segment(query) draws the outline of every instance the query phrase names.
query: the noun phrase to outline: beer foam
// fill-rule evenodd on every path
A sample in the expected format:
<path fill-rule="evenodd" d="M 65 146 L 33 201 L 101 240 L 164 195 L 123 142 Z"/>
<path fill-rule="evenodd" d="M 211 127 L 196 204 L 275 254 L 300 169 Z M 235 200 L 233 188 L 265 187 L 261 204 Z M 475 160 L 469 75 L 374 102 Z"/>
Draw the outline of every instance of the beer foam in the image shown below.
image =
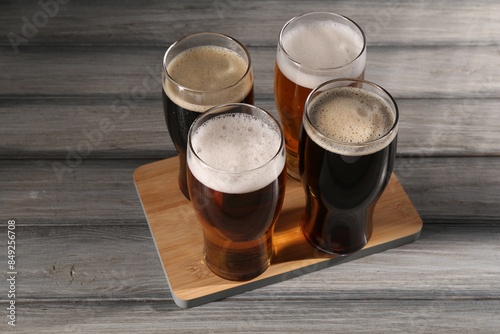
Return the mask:
<path fill-rule="evenodd" d="M 198 159 L 188 150 L 187 161 L 189 167 L 194 176 L 206 186 L 215 190 L 227 193 L 246 193 L 260 189 L 268 185 L 278 177 L 284 168 L 285 162 L 284 152 L 276 156 L 279 150 L 283 150 L 283 144 L 279 133 L 266 122 L 250 115 L 234 113 L 217 116 L 207 121 L 198 128 L 191 136 L 192 141 L 190 145 L 202 162 Z M 211 168 L 204 167 L 202 163 L 208 164 Z"/>
<path fill-rule="evenodd" d="M 364 71 L 366 60 L 366 52 L 362 53 L 364 42 L 363 36 L 347 25 L 331 21 L 311 21 L 294 27 L 282 35 L 281 44 L 285 52 L 278 48 L 277 59 L 277 64 L 283 74 L 293 82 L 301 86 L 312 89 L 325 81 L 335 78 L 358 78 Z"/>
<path fill-rule="evenodd" d="M 239 82 L 245 75 L 249 66 L 247 61 L 236 52 L 227 48 L 216 46 L 200 46 L 185 50 L 174 57 L 167 66 L 168 75 L 179 85 L 172 83 L 164 74 L 163 83 L 163 88 L 167 96 L 176 104 L 191 111 L 202 112 L 218 104 L 243 101 L 252 88 L 253 83 L 251 74 L 248 79 Z M 188 90 L 199 91 L 194 94 Z M 188 89 L 179 89 L 178 85 Z"/>
<path fill-rule="evenodd" d="M 390 144 L 396 135 L 397 131 L 390 132 L 396 120 L 395 113 L 389 104 L 381 97 L 371 92 L 355 87 L 339 87 L 320 93 L 308 108 L 309 112 L 309 122 L 304 122 L 304 128 L 311 139 L 326 150 L 340 154 L 357 156 L 370 154 L 378 151 Z"/>

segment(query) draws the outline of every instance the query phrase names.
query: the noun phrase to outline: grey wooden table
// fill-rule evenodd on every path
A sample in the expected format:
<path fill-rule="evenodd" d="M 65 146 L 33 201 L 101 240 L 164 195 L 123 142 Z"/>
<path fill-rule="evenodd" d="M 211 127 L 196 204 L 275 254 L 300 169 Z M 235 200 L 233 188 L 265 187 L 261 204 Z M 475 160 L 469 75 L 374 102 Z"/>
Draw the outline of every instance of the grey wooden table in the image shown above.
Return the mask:
<path fill-rule="evenodd" d="M 132 333 L 161 332 L 220 333 L 291 332 L 406 332 L 439 333 L 452 332 L 499 333 L 500 325 L 500 4 L 497 0 L 341 1 L 252 1 L 230 0 L 187 1 L 94 1 L 45 0 L 0 2 L 0 267 L 7 280 L 15 269 L 15 280 L 0 284 L 0 331 L 51 333 L 74 332 Z M 385 87 L 397 98 L 401 112 L 400 140 L 395 171 L 425 223 L 420 239 L 415 243 L 191 309 L 182 309 L 174 305 L 131 175 L 137 166 L 176 155 L 164 123 L 160 93 L 160 69 L 163 52 L 174 41 L 189 33 L 212 30 L 232 35 L 248 46 L 253 60 L 256 103 L 274 113 L 273 68 L 278 33 L 282 25 L 293 16 L 313 10 L 334 11 L 351 17 L 364 29 L 368 39 L 367 78 Z M 8 268 L 9 229 L 15 232 L 15 267 Z M 15 328 L 10 317 L 13 300 L 15 304 Z"/>

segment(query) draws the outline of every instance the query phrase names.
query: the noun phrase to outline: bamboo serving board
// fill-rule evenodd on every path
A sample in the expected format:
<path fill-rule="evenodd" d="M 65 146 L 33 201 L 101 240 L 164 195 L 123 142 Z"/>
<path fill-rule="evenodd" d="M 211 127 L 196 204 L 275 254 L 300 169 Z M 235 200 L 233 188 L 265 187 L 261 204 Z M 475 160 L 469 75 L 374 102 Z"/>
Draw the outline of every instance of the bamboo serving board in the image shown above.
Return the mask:
<path fill-rule="evenodd" d="M 203 244 L 201 228 L 189 201 L 185 199 L 177 186 L 178 158 L 174 157 L 141 166 L 134 171 L 134 180 L 175 303 L 180 307 L 189 308 L 254 289 L 369 255 L 418 240 L 423 222 L 394 174 L 375 208 L 373 234 L 368 244 L 360 251 L 352 255 L 336 257 L 319 252 L 307 242 L 301 231 L 300 221 L 305 203 L 305 197 L 301 184 L 293 179 L 288 178 L 284 205 L 274 231 L 274 253 L 271 265 L 262 275 L 249 281 L 241 282 L 228 281 L 213 274 L 205 265 L 202 254 Z"/>

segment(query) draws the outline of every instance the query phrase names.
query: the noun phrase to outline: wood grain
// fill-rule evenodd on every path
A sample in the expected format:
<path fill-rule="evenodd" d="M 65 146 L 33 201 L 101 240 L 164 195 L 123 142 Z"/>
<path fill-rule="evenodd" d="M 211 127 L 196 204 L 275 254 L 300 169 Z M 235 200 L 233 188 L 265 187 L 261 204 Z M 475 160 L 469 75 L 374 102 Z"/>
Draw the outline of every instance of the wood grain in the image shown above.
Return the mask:
<path fill-rule="evenodd" d="M 143 100 L 130 106 L 120 105 L 122 109 L 114 108 L 115 99 L 49 98 L 47 99 L 16 99 L 0 100 L 2 119 L 0 126 L 0 154 L 4 159 L 13 158 L 66 159 L 69 154 L 81 151 L 86 158 L 101 159 L 109 158 L 113 159 L 128 158 L 138 159 L 143 158 L 164 158 L 177 153 L 167 131 L 161 100 Z"/>
<path fill-rule="evenodd" d="M 300 276 L 238 295 L 225 300 L 245 302 L 263 301 L 269 304 L 278 299 L 290 301 L 305 300 L 328 304 L 333 301 L 366 300 L 445 300 L 449 299 L 466 300 L 500 299 L 500 268 L 498 264 L 500 226 L 484 226 L 449 224 L 443 225 L 425 224 L 420 237 L 416 242 L 312 273 Z M 23 287 L 18 299 L 23 305 L 39 302 L 47 303 L 61 301 L 88 303 L 96 300 L 104 302 L 109 299 L 120 302 L 158 301 L 168 305 L 173 302 L 147 221 L 133 225 L 109 225 L 19 226 L 17 230 L 18 242 L 18 270 Z M 0 240 L 0 247 L 7 248 L 7 239 Z M 0 234 L 7 234 L 6 227 L 0 227 Z M 210 308 L 218 308 L 214 303 Z"/>
<path fill-rule="evenodd" d="M 2 189 L 0 193 L 0 212 L 4 215 L 17 220 L 19 224 L 54 225 L 68 225 L 135 224 L 139 221 L 144 221 L 139 202 L 136 195 L 132 177 L 133 170 L 144 163 L 144 160 L 109 161 L 103 160 L 91 160 L 72 158 L 68 161 L 64 160 L 20 160 L 14 161 L 0 160 L 0 182 Z"/>
<path fill-rule="evenodd" d="M 160 90 L 161 60 L 169 44 L 162 47 L 99 46 L 92 48 L 85 46 L 27 46 L 17 55 L 4 46 L 0 46 L 0 57 L 5 60 L 0 65 L 0 96 L 11 97 L 21 96 L 26 97 L 69 97 L 89 97 L 96 98 L 110 96 L 119 100 L 130 100 L 134 103 L 149 98 L 158 98 Z M 440 45 L 427 47 L 405 46 L 374 46 L 368 48 L 365 78 L 381 85 L 397 98 L 497 98 L 500 94 L 500 84 L 495 78 L 500 77 L 500 49 L 495 45 Z M 273 98 L 273 75 L 276 45 L 268 47 L 249 47 L 253 66 L 256 98 Z"/>
<path fill-rule="evenodd" d="M 262 0 L 249 2 L 237 0 L 193 1 L 181 3 L 174 1 L 143 1 L 139 3 L 116 1 L 105 1 L 94 0 L 83 3 L 73 2 L 60 6 L 58 13 L 28 42 L 32 44 L 53 45 L 71 44 L 102 45 L 162 45 L 170 43 L 187 34 L 202 31 L 229 31 L 236 37 L 247 43 L 261 45 L 275 45 L 281 26 L 292 17 L 308 11 L 331 11 L 352 17 L 364 30 L 372 44 L 396 45 L 489 44 L 498 42 L 500 26 L 496 15 L 500 9 L 495 0 L 479 0 L 472 3 L 466 0 L 454 1 L 443 1 L 421 0 L 417 2 L 397 1 L 375 2 L 368 0 L 343 0 L 331 2 L 320 0 L 306 1 L 268 1 Z M 0 30 L 20 34 L 23 25 L 22 16 L 30 18 L 41 9 L 34 2 L 18 1 L 10 4 L 0 3 Z"/>
<path fill-rule="evenodd" d="M 256 332 L 306 333 L 365 332 L 380 333 L 394 332 L 447 333 L 452 332 L 497 333 L 500 326 L 498 314 L 500 296 L 498 256 L 500 231 L 499 136 L 498 127 L 500 39 L 499 2 L 495 0 L 463 0 L 375 1 L 371 0 L 253 1 L 225 0 L 159 1 L 69 1 L 15 53 L 7 34 L 22 35 L 23 19 L 30 20 L 40 9 L 39 1 L 0 1 L 0 200 L 0 234 L 6 235 L 5 219 L 16 218 L 19 250 L 18 313 L 17 332 L 26 333 L 104 332 L 109 333 L 162 332 L 219 333 Z M 329 10 L 348 15 L 359 23 L 368 36 L 368 78 L 381 84 L 396 95 L 402 113 L 396 174 L 425 223 L 420 240 L 414 243 L 241 294 L 189 310 L 178 309 L 165 283 L 164 275 L 133 184 L 132 173 L 140 165 L 175 155 L 165 132 L 157 83 L 160 71 L 147 72 L 158 63 L 167 45 L 186 34 L 203 30 L 229 32 L 250 47 L 256 77 L 256 100 L 273 111 L 272 70 L 277 34 L 283 23 L 293 16 L 309 10 Z M 102 119 L 114 117 L 114 128 L 59 181 L 52 168 L 54 162 L 66 163 L 68 148 L 76 148 L 86 138 L 82 131 L 94 131 Z M 145 78 L 149 83 L 146 96 L 131 100 L 129 96 L 143 87 Z M 118 99 L 118 105 L 131 104 L 128 115 L 112 105 Z M 0 332 L 13 330 L 5 321 L 1 321 Z M 7 294 L 0 295 L 0 305 L 7 306 Z M 7 238 L 0 238 L 0 247 L 5 250 Z"/>
<path fill-rule="evenodd" d="M 19 224 L 32 225 L 100 225 L 104 224 L 119 225 L 131 225 L 144 223 L 145 219 L 135 190 L 132 174 L 136 168 L 154 160 L 132 159 L 107 160 L 95 159 L 90 155 L 63 173 L 60 181 L 54 169 L 54 163 L 67 164 L 66 160 L 33 160 L 29 159 L 11 160 L 0 160 L 0 211 L 3 215 L 18 219 Z M 396 159 L 395 172 L 420 215 L 426 223 L 447 222 L 454 224 L 500 224 L 500 187 L 498 173 L 500 169 L 500 158 L 496 157 L 427 157 L 419 155 L 411 156 Z"/>
<path fill-rule="evenodd" d="M 135 159 L 142 158 L 159 160 L 176 154 L 166 127 L 160 99 L 141 101 L 129 109 L 126 114 L 114 113 L 112 109 L 114 99 L 84 99 L 80 98 L 58 99 L 10 99 L 0 100 L 2 119 L 0 123 L 0 157 L 12 159 L 22 158 L 49 159 L 65 159 L 69 153 L 88 142 L 92 144 L 92 152 L 86 157 L 93 159 Z M 400 128 L 398 142 L 398 155 L 417 157 L 446 156 L 500 156 L 500 122 L 499 111 L 500 99 L 420 99 L 397 99 L 400 112 Z M 254 102 L 277 117 L 274 99 L 259 99 Z M 111 131 L 102 132 L 100 124 L 109 120 Z M 64 127 L 60 125 L 64 118 Z"/>
<path fill-rule="evenodd" d="M 62 302 L 47 302 L 43 301 L 25 304 L 23 309 L 31 315 L 16 327 L 18 331 L 29 332 L 35 329 L 39 333 L 66 333 L 70 332 L 85 333 L 97 332 L 116 333 L 157 332 L 218 333 L 234 334 L 239 332 L 264 333 L 330 333 L 334 331 L 365 332 L 367 324 L 371 325 L 370 333 L 404 332 L 419 333 L 434 333 L 467 332 L 496 333 L 500 323 L 496 313 L 500 305 L 499 300 L 479 299 L 396 300 L 357 300 L 313 301 L 276 299 L 267 301 L 253 300 L 243 304 L 239 299 L 211 304 L 188 310 L 179 309 L 174 304 L 161 301 L 133 302 L 114 301 Z"/>
<path fill-rule="evenodd" d="M 181 307 L 193 307 L 253 289 L 346 262 L 415 241 L 419 237 L 422 226 L 422 221 L 394 175 L 377 203 L 374 215 L 373 235 L 367 245 L 360 251 L 348 256 L 331 256 L 318 251 L 308 243 L 304 237 L 299 223 L 305 203 L 305 199 L 302 187 L 299 182 L 289 179 L 287 183 L 285 201 L 273 235 L 274 253 L 270 266 L 262 275 L 249 281 L 241 282 L 227 281 L 212 273 L 203 262 L 203 237 L 190 202 L 186 200 L 177 187 L 178 169 L 178 158 L 172 158 L 141 166 L 134 173 L 134 179 L 160 259 L 163 265 L 174 301 Z"/>

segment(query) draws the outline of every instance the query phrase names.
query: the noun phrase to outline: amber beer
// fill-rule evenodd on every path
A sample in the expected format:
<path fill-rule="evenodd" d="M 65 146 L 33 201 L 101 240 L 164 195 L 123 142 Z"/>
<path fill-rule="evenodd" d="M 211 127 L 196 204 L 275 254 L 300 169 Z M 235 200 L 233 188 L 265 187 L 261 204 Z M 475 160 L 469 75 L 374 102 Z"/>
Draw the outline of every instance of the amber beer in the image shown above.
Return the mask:
<path fill-rule="evenodd" d="M 298 143 L 305 101 L 312 89 L 326 81 L 338 78 L 354 78 L 363 79 L 366 60 L 366 43 L 364 34 L 357 24 L 345 17 L 337 14 L 324 12 L 314 12 L 295 17 L 285 24 L 280 33 L 275 65 L 274 84 L 274 93 L 277 110 L 284 130 L 286 145 L 288 174 L 297 179 L 299 178 L 298 169 Z"/>
<path fill-rule="evenodd" d="M 306 193 L 306 207 L 302 222 L 303 232 L 311 244 L 324 252 L 342 255 L 352 253 L 364 247 L 371 237 L 373 226 L 373 215 L 375 204 L 389 181 L 393 168 L 397 144 L 398 122 L 399 117 L 396 103 L 388 93 L 377 85 L 365 81 L 343 80 L 334 80 L 320 86 L 312 92 L 306 103 L 300 142 L 300 163 L 299 168 L 303 186 Z"/>
<path fill-rule="evenodd" d="M 279 123 L 264 110 L 245 104 L 229 104 L 216 107 L 208 111 L 195 121 L 189 133 L 187 161 L 188 169 L 188 187 L 193 207 L 201 223 L 204 239 L 204 252 L 206 264 L 216 274 L 228 280 L 247 280 L 258 276 L 269 267 L 273 251 L 272 238 L 274 227 L 282 206 L 285 192 L 286 175 L 284 141 Z"/>
<path fill-rule="evenodd" d="M 178 153 L 180 166 L 178 182 L 180 190 L 189 199 L 186 175 L 186 157 L 187 137 L 190 126 L 199 115 L 215 105 L 233 102 L 243 102 L 253 104 L 254 99 L 253 88 L 253 77 L 250 57 L 245 47 L 231 37 L 214 33 L 202 33 L 188 36 L 173 44 L 165 54 L 163 62 L 163 88 L 162 93 L 164 113 L 170 136 Z"/>

